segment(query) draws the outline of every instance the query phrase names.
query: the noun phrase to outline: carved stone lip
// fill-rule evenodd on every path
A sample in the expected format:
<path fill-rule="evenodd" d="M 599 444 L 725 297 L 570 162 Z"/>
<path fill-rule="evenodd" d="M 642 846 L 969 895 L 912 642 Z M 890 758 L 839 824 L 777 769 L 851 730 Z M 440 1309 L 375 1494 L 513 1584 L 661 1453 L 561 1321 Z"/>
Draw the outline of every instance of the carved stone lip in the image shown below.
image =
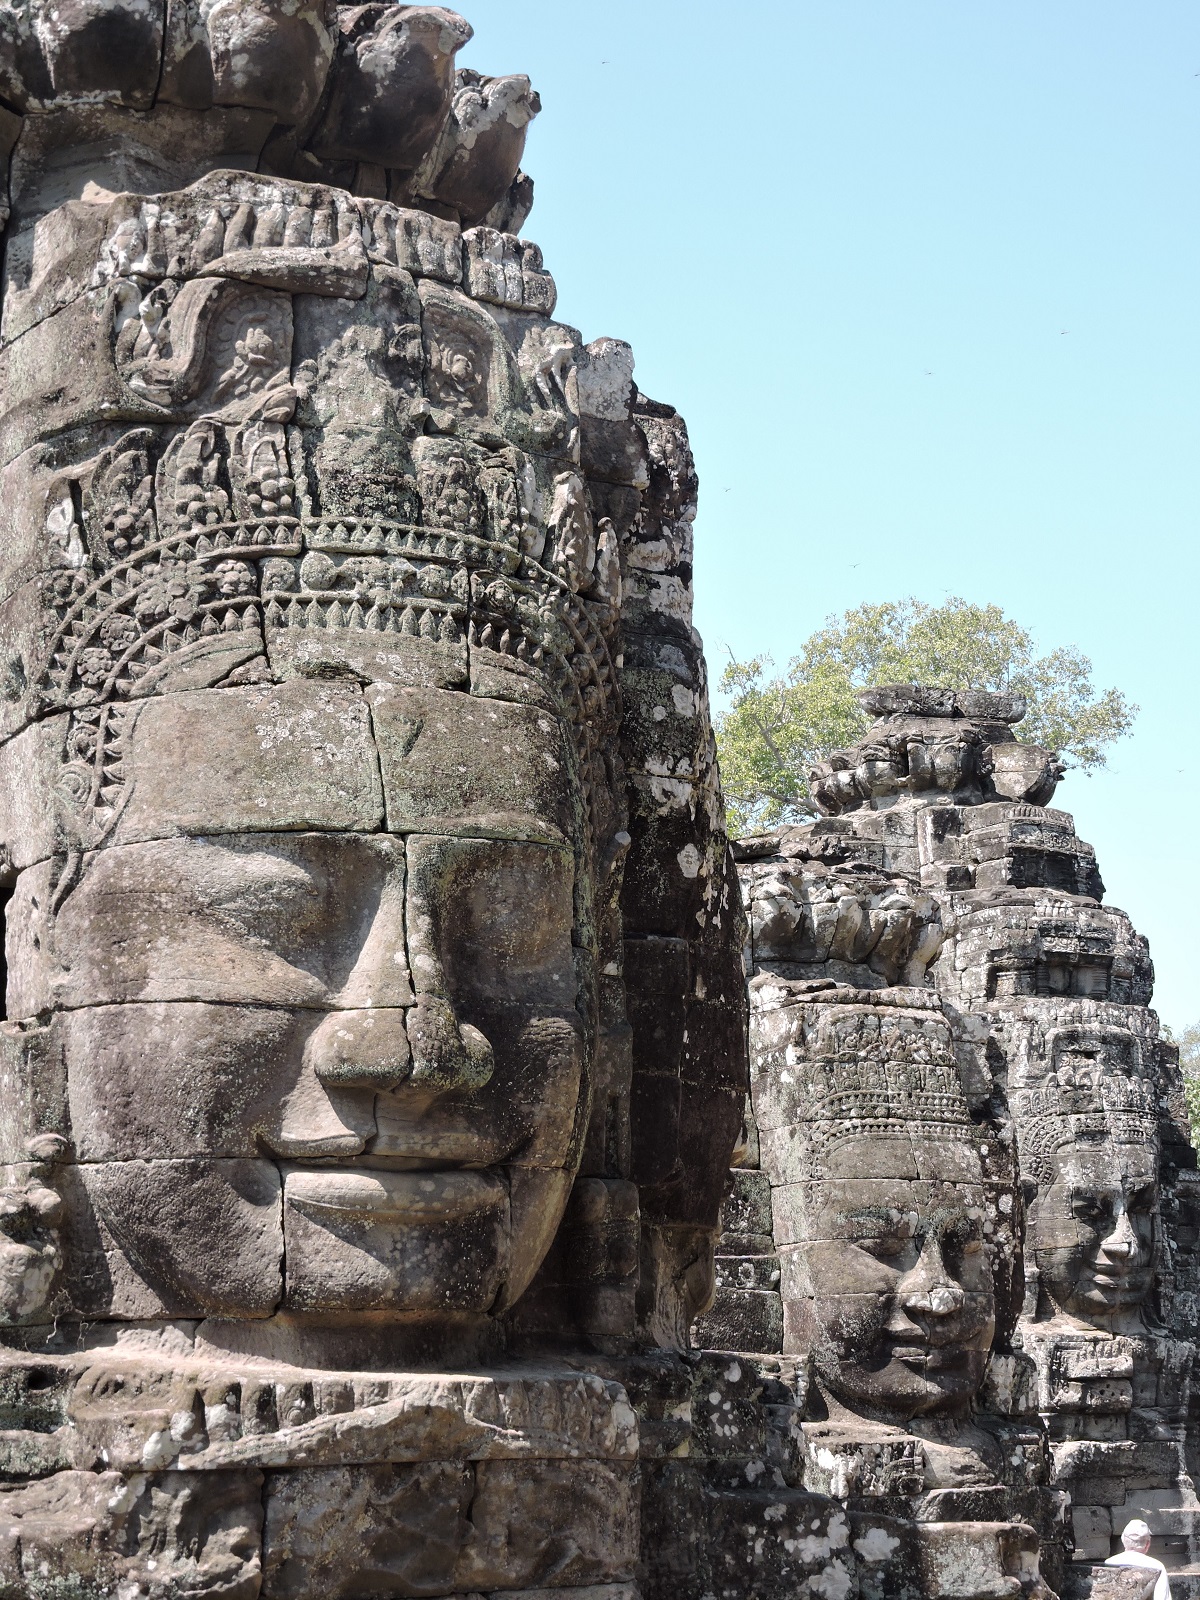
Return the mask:
<path fill-rule="evenodd" d="M 459 1126 L 430 1127 L 427 1123 L 409 1127 L 393 1124 L 378 1129 L 380 1118 L 377 1110 L 377 1131 L 368 1141 L 365 1153 L 373 1171 L 377 1162 L 382 1172 L 421 1168 L 436 1172 L 491 1169 L 507 1158 L 512 1148 L 512 1141 L 496 1133 L 473 1130 Z"/>
<path fill-rule="evenodd" d="M 1083 1292 L 1098 1296 L 1107 1301 L 1121 1303 L 1134 1303 L 1145 1297 L 1152 1281 L 1149 1274 L 1139 1273 L 1121 1277 L 1093 1276 L 1082 1285 Z"/>
<path fill-rule="evenodd" d="M 284 1168 L 284 1204 L 309 1212 L 361 1217 L 366 1220 L 441 1221 L 508 1207 L 508 1185 L 499 1175 L 485 1171 L 438 1171 L 388 1172 L 375 1170 L 310 1168 L 295 1166 Z"/>
<path fill-rule="evenodd" d="M 921 1342 L 910 1340 L 892 1345 L 889 1354 L 891 1360 L 918 1364 L 923 1368 L 943 1369 L 961 1366 L 969 1357 L 970 1352 L 959 1341 L 935 1343 L 931 1340 Z"/>

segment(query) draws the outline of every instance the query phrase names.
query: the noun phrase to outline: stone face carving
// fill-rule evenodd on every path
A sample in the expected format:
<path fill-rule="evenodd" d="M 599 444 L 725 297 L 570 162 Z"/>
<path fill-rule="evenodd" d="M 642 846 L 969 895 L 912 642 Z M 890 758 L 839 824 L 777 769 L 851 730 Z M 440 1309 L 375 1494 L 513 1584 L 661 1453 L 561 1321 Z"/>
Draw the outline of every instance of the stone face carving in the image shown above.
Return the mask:
<path fill-rule="evenodd" d="M 643 1424 L 649 1461 L 659 1392 L 674 1396 L 663 1458 L 688 1441 L 694 1383 L 679 1350 L 711 1291 L 716 1220 L 747 1087 L 741 907 L 723 823 L 700 642 L 690 626 L 690 532 L 696 485 L 682 419 L 636 391 L 629 347 L 565 327 L 538 247 L 516 236 L 532 197 L 518 163 L 538 101 L 527 79 L 455 72 L 469 25 L 442 7 L 227 3 L 127 6 L 0 14 L 4 149 L 12 155 L 0 342 L 0 465 L 7 516 L 0 548 L 0 875 L 7 908 L 7 1013 L 0 1030 L 0 1584 L 11 1597 L 435 1595 L 577 1593 L 588 1600 L 637 1600 Z M 681 1474 L 701 1497 L 725 1468 L 700 1454 Z M 841 1508 L 809 1494 L 802 1505 L 833 1523 Z"/>
<path fill-rule="evenodd" d="M 1013 1189 L 1001 1152 L 992 1150 L 970 1119 L 946 1022 L 918 990 L 845 990 L 809 1000 L 788 994 L 788 983 L 756 978 L 755 1110 L 764 1162 L 791 1180 L 773 1188 L 775 1239 L 781 1251 L 786 1345 L 810 1351 L 816 1376 L 829 1398 L 865 1415 L 898 1418 L 965 1411 L 980 1385 L 996 1324 L 995 1255 L 1013 1256 Z"/>
<path fill-rule="evenodd" d="M 6 911 L 6 1015 L 0 1025 L 0 1585 L 6 1600 L 575 1597 L 579 1600 L 982 1600 L 1100 1590 L 1109 1540 L 1135 1498 L 1178 1574 L 1197 1526 L 1187 1438 L 1199 1216 L 1173 1061 L 1153 1022 L 1146 945 L 1102 900 L 1094 856 L 1050 801 L 1059 764 L 1014 738 L 1015 698 L 898 686 L 870 692 L 876 728 L 813 775 L 821 820 L 741 845 L 741 893 L 725 832 L 703 657 L 690 617 L 697 476 L 682 418 L 638 392 L 629 346 L 563 325 L 539 247 L 519 236 L 533 196 L 519 163 L 538 100 L 528 80 L 456 69 L 470 26 L 444 7 L 236 0 L 0 7 L 0 146 L 9 169 L 0 331 L 0 883 Z"/>
<path fill-rule="evenodd" d="M 653 608 L 628 618 L 631 651 L 660 649 L 699 685 L 671 704 L 694 749 L 675 761 L 672 796 L 682 830 L 662 879 L 656 797 L 630 811 L 629 785 L 655 752 L 638 729 L 622 749 L 621 541 L 658 512 L 642 505 L 648 443 L 629 388 L 603 425 L 643 441 L 630 472 L 581 470 L 580 338 L 530 306 L 531 253 L 516 280 L 465 293 L 463 240 L 455 223 L 332 188 L 219 170 L 174 193 L 98 198 L 48 216 L 66 253 L 39 278 L 41 315 L 9 344 L 4 430 L 23 523 L 6 549 L 11 678 L 4 757 L 8 792 L 42 819 L 30 830 L 14 814 L 5 833 L 13 866 L 10 1016 L 47 1019 L 68 1085 L 59 1118 L 79 1162 L 68 1204 L 96 1216 L 98 1252 L 67 1262 L 56 1311 L 111 1317 L 390 1314 L 410 1325 L 419 1350 L 436 1336 L 476 1338 L 522 1297 L 555 1234 L 585 1150 L 604 973 L 617 979 L 602 1033 L 621 1035 L 621 932 L 669 940 L 681 1004 L 708 919 L 719 930 L 707 1003 L 728 1009 L 736 1032 L 715 1146 L 733 1138 L 737 1081 L 736 901 L 726 872 L 697 644 L 683 621 Z M 340 16 L 336 72 L 314 148 L 338 157 L 382 115 L 427 145 L 465 23 L 438 9 L 373 7 Z M 676 1250 L 702 1261 L 716 1193 L 709 1189 L 656 1266 L 668 1301 L 704 1295 L 671 1277 Z M 78 392 L 46 402 L 44 375 L 71 343 L 87 353 Z M 622 917 L 621 884 L 630 844 L 634 880 L 654 874 L 645 916 Z M 627 1183 L 631 1145 L 622 1137 L 595 1176 Z M 202 1214 L 223 1231 L 227 1267 L 210 1274 Z M 698 1057 L 685 1071 L 711 1115 L 712 1067 Z M 399 73 L 423 109 L 373 97 Z M 93 256 L 82 296 L 62 263 Z M 617 1122 L 629 1118 L 629 1076 L 613 1085 Z M 664 1064 L 683 1115 L 683 1064 Z"/>
<path fill-rule="evenodd" d="M 1154 1281 L 1158 1250 L 1158 1175 L 1160 1158 L 1152 1040 L 1150 1070 L 1143 1073 L 1141 1041 L 1106 1008 L 1097 1007 L 1072 1024 L 1067 1007 L 1054 1020 L 1067 1022 L 1038 1039 L 1034 1026 L 1022 1029 L 1017 1048 L 1034 1049 L 1041 1061 L 1026 1068 L 1030 1087 L 1018 1087 L 1013 1101 L 1026 1173 L 1038 1189 L 1030 1230 L 1037 1289 L 1056 1310 L 1089 1323 L 1119 1329 L 1140 1316 Z"/>
<path fill-rule="evenodd" d="M 1059 770 L 1050 753 L 1013 742 L 1023 707 L 1011 697 L 894 686 L 862 695 L 879 720 L 857 748 L 836 754 L 813 776 L 824 818 L 737 846 L 749 924 L 752 1084 L 746 1139 L 717 1257 L 722 1288 L 696 1331 L 700 1342 L 766 1351 L 804 1364 L 791 1385 L 805 1442 L 800 1482 L 852 1504 L 904 1506 L 931 1594 L 998 1594 L 1005 1573 L 1027 1593 L 1046 1580 L 1063 1593 L 1101 1593 L 1109 1572 L 1091 1573 L 1130 1516 L 1146 1515 L 1182 1593 L 1191 1592 L 1197 1507 L 1187 1440 L 1194 1327 L 1194 1161 L 1181 1120 L 1177 1069 L 1148 1006 L 1153 978 L 1146 947 L 1122 913 L 1106 907 L 1093 851 L 1076 838 L 1069 815 L 1046 808 Z M 1040 1554 L 1023 1570 L 983 1553 L 977 1517 L 1024 1526 Z M 975 1567 L 969 1580 L 940 1564 L 939 1525 L 953 1528 Z"/>

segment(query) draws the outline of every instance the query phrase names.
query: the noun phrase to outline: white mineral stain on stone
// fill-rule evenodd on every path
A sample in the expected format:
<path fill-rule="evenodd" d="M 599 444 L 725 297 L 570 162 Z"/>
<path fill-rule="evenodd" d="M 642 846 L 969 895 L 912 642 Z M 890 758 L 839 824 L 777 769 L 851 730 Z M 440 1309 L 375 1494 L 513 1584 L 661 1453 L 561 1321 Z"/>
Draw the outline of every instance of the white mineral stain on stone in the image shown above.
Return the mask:
<path fill-rule="evenodd" d="M 627 1402 L 621 1401 L 614 1406 L 612 1415 L 614 1426 L 619 1430 L 634 1434 L 637 1428 L 637 1414 Z"/>
<path fill-rule="evenodd" d="M 854 1548 L 861 1558 L 870 1564 L 887 1560 L 899 1546 L 900 1541 L 891 1535 L 884 1528 L 870 1528 L 854 1542 Z"/>
<path fill-rule="evenodd" d="M 678 852 L 677 860 L 684 877 L 688 879 L 695 879 L 699 873 L 701 862 L 701 857 L 695 845 L 690 842 Z"/>
<path fill-rule="evenodd" d="M 168 1466 L 180 1452 L 181 1443 L 173 1439 L 168 1430 L 156 1430 L 146 1441 L 142 1451 L 142 1465 L 150 1470 Z"/>
<path fill-rule="evenodd" d="M 834 1562 L 823 1572 L 808 1579 L 807 1586 L 809 1593 L 820 1596 L 825 1600 L 845 1600 L 852 1590 L 853 1585 L 849 1572 L 840 1562 Z"/>

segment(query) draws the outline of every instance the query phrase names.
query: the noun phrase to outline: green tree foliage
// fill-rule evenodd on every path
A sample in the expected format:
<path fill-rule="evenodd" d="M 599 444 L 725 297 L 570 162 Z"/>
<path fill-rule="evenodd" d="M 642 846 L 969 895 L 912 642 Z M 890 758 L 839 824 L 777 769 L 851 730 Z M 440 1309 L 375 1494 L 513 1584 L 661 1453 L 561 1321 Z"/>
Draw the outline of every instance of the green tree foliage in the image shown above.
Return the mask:
<path fill-rule="evenodd" d="M 1025 695 L 1028 715 L 1015 731 L 1021 739 L 1057 750 L 1068 765 L 1089 772 L 1104 766 L 1108 747 L 1129 729 L 1138 710 L 1115 688 L 1096 696 L 1090 659 L 1070 646 L 1037 657 L 1030 633 L 995 605 L 978 606 L 956 597 L 935 608 L 911 598 L 899 602 L 861 606 L 831 619 L 810 637 L 782 675 L 770 676 L 770 657 L 729 662 L 720 682 L 731 703 L 716 723 L 721 767 L 732 832 L 743 833 L 810 816 L 816 812 L 808 793 L 808 773 L 817 761 L 860 738 L 870 723 L 855 699 L 855 691 L 870 685 L 907 682 L 939 687 L 1002 690 Z"/>

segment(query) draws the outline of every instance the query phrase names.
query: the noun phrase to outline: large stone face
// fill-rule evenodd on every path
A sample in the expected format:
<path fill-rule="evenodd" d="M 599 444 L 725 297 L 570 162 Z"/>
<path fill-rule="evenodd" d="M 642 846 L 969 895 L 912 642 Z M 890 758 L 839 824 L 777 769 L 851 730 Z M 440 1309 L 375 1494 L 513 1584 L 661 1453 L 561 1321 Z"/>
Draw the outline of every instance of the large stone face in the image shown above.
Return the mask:
<path fill-rule="evenodd" d="M 638 391 L 630 347 L 565 326 L 539 247 L 519 234 L 533 199 L 520 159 L 539 100 L 528 79 L 455 67 L 471 27 L 445 7 L 309 0 L 34 0 L 0 9 L 0 153 L 7 166 L 0 346 L 0 881 L 6 904 L 6 1012 L 0 1027 L 0 1589 L 5 1600 L 794 1600 L 1041 1600 L 1131 1587 L 1098 1561 L 1132 1508 L 1145 1512 L 1182 1592 L 1200 1513 L 1187 1465 L 1198 1212 L 1173 1063 L 1152 1018 L 1147 948 L 1103 896 L 1094 854 L 1051 800 L 1057 759 L 1015 739 L 1016 697 L 893 685 L 867 696 L 876 728 L 813 774 L 821 821 L 741 846 L 741 889 L 725 830 L 703 655 L 690 621 L 697 478 L 683 419 Z"/>
<path fill-rule="evenodd" d="M 535 1594 L 638 1600 L 638 1420 L 620 1384 L 569 1363 L 679 1345 L 710 1292 L 718 1210 L 747 1084 L 740 903 L 724 830 L 700 643 L 690 626 L 690 533 L 696 485 L 682 419 L 637 392 L 628 345 L 583 339 L 554 317 L 556 290 L 537 245 L 518 236 L 533 195 L 519 162 L 539 101 L 527 78 L 456 70 L 470 25 L 442 6 L 85 1 L 0 13 L 0 145 L 8 170 L 0 360 L 0 884 L 7 901 L 7 998 L 0 1040 L 0 1468 L 5 1482 L 0 1587 L 16 1598 Z M 479 1369 L 505 1360 L 531 1362 L 513 1382 Z"/>
<path fill-rule="evenodd" d="M 596 1064 L 641 1013 L 622 982 L 622 944 L 662 933 L 677 942 L 678 1039 L 692 995 L 728 1011 L 733 1029 L 672 1063 L 673 1143 L 648 1216 L 644 1310 L 626 1316 L 684 1327 L 699 1295 L 741 1077 L 736 931 L 697 642 L 678 603 L 624 610 L 624 572 L 656 527 L 690 518 L 688 474 L 649 490 L 654 452 L 687 452 L 681 426 L 666 407 L 640 414 L 626 347 L 604 340 L 592 351 L 553 317 L 553 288 L 534 247 L 492 230 L 462 232 L 449 195 L 472 224 L 505 199 L 536 102 L 525 79 L 453 78 L 467 24 L 437 7 L 275 12 L 232 6 L 168 19 L 160 100 L 151 105 L 98 56 L 86 72 L 37 31 L 13 34 L 12 95 L 20 109 L 1 437 L 17 510 L 5 552 L 4 844 L 16 875 L 9 924 L 9 1017 L 47 1028 L 66 1071 L 64 1114 L 27 1130 L 67 1139 L 72 1229 L 95 1239 L 64 1257 L 52 1313 L 96 1311 L 96 1272 L 72 1302 L 75 1261 L 121 1260 L 117 1306 L 203 1307 L 180 1288 L 227 1206 L 153 1206 L 160 1248 L 130 1244 L 150 1173 L 273 1164 L 276 1246 L 258 1285 L 222 1302 L 231 1315 L 371 1315 L 479 1318 L 480 1349 L 494 1347 L 493 1316 L 517 1303 L 552 1241 L 588 1142 Z M 187 186 L 105 181 L 99 155 L 55 167 L 43 135 L 69 151 L 98 106 L 114 130 L 136 105 L 138 138 L 175 174 L 179 106 L 194 114 Z M 661 770 L 661 731 L 640 713 L 640 663 L 657 645 L 679 750 L 668 827 L 642 814 L 641 773 Z M 607 1088 L 617 1129 L 585 1176 L 636 1183 L 630 1109 L 663 1064 L 651 1060 Z M 231 171 L 219 106 L 273 113 L 278 123 L 256 171 Z M 704 1123 L 716 1130 L 707 1188 L 684 1174 Z M 61 23 L 104 35 L 135 20 L 119 9 Z M 275 85 L 293 56 L 306 67 L 285 112 Z M 626 723 L 621 678 L 628 629 L 632 713 Z M 690 686 L 671 691 L 677 659 Z"/>

